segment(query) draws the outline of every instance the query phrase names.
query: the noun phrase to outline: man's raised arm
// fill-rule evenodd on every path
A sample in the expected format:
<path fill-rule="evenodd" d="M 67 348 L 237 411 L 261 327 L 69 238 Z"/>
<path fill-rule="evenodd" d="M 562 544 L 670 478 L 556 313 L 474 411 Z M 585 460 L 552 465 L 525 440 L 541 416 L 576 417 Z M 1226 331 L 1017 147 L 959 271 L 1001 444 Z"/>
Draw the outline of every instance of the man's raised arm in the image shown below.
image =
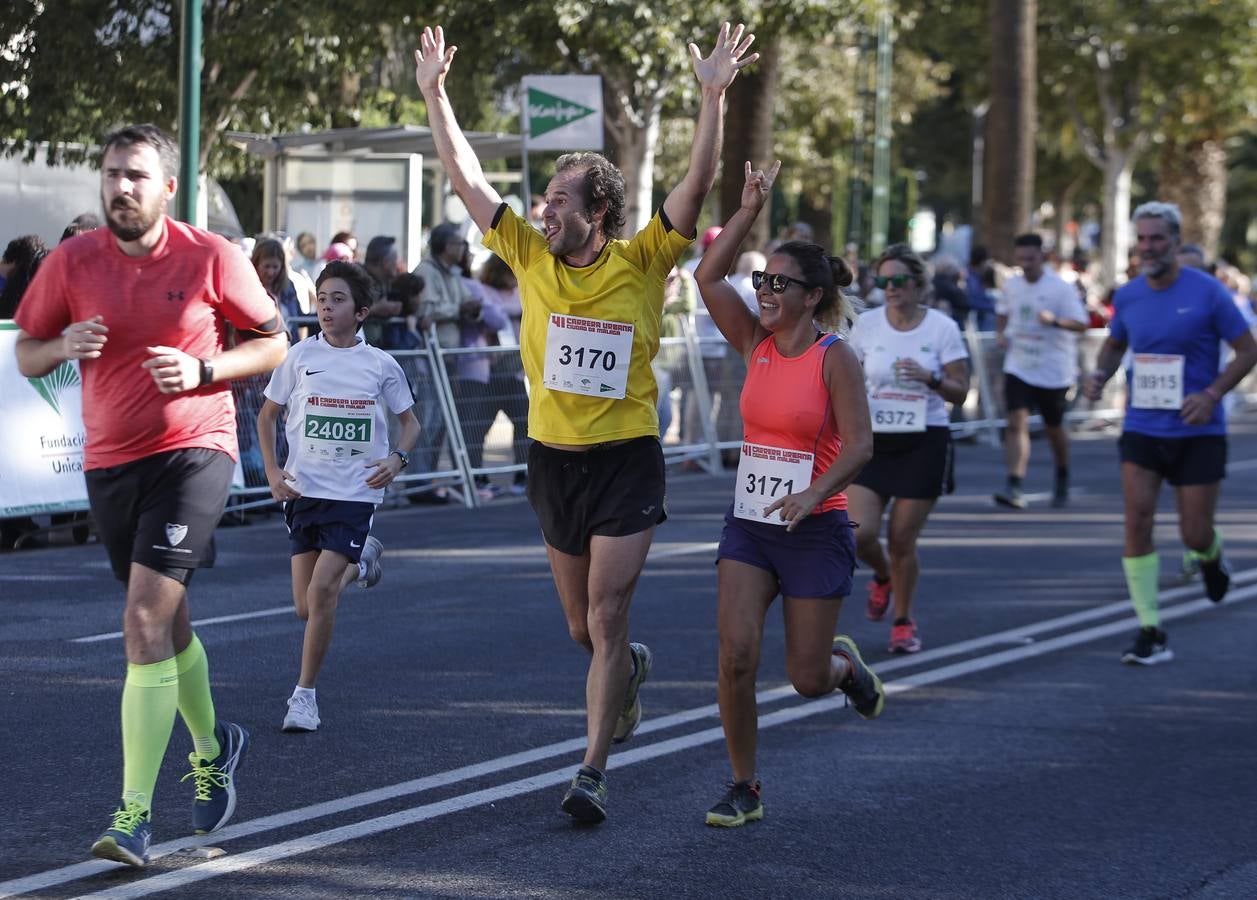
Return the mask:
<path fill-rule="evenodd" d="M 754 34 L 744 34 L 745 26 L 741 24 L 732 29 L 728 23 L 723 23 L 711 54 L 705 60 L 696 44 L 691 42 L 688 47 L 694 70 L 701 87 L 701 105 L 691 152 L 690 167 L 680 184 L 669 194 L 664 204 L 664 212 L 675 230 L 684 235 L 694 236 L 701 207 L 714 183 L 722 145 L 724 110 L 724 94 L 739 70 L 760 58 L 758 53 L 742 58 L 754 40 Z"/>
<path fill-rule="evenodd" d="M 473 220 L 482 232 L 487 232 L 502 199 L 485 178 L 480 164 L 457 122 L 444 87 L 444 81 L 457 50 L 457 46 L 446 47 L 442 27 L 425 27 L 421 36 L 420 49 L 415 51 L 416 67 L 416 81 L 426 103 L 429 123 L 441 162 L 457 194 L 465 204 Z"/>

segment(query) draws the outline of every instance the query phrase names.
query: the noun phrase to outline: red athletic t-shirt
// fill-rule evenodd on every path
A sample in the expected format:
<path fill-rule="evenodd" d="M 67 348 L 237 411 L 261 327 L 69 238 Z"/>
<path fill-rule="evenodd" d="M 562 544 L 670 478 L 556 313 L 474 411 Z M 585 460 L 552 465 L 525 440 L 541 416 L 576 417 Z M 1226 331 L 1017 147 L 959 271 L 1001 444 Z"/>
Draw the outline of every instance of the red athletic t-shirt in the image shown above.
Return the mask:
<path fill-rule="evenodd" d="M 831 467 L 842 449 L 842 440 L 837 431 L 829 391 L 825 384 L 823 370 L 827 348 L 838 337 L 830 335 L 818 340 L 798 357 L 785 357 L 778 352 L 773 338 L 770 334 L 751 352 L 740 400 L 740 409 L 744 425 L 744 440 L 748 443 L 813 453 L 814 459 L 812 479 L 813 483 Z M 826 498 L 812 513 L 847 509 L 847 498 L 843 491 Z M 863 383 L 852 387 L 863 392 Z"/>
<path fill-rule="evenodd" d="M 144 348 L 159 345 L 174 347 L 201 359 L 222 353 L 227 321 L 240 329 L 252 329 L 273 319 L 277 309 L 242 250 L 216 235 L 165 217 L 162 239 L 148 256 L 137 258 L 125 256 L 107 227 L 83 234 L 59 246 L 47 257 L 23 297 L 14 320 L 24 332 L 42 341 L 56 338 L 71 324 L 100 315 L 109 332 L 100 359 L 80 361 L 84 393 L 83 414 L 86 430 L 85 469 L 106 468 L 177 448 L 209 448 L 237 457 L 234 409 L 229 383 L 221 382 L 178 394 L 162 394 L 142 363 L 151 358 Z"/>

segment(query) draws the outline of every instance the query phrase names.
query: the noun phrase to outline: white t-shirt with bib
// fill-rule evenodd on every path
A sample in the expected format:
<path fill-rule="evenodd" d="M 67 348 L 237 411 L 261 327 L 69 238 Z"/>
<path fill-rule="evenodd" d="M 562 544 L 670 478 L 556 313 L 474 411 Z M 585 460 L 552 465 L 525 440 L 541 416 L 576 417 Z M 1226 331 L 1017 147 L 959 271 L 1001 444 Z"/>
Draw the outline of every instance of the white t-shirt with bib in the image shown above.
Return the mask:
<path fill-rule="evenodd" d="M 1008 280 L 1004 287 L 1002 300 L 997 306 L 997 313 L 1008 317 L 1005 334 L 1009 341 L 1009 348 L 1005 356 L 1004 371 L 1035 387 L 1050 389 L 1059 389 L 1071 386 L 1077 379 L 1077 333 L 1058 327 L 1041 324 L 1038 317 L 1041 310 L 1047 310 L 1057 318 L 1086 323 L 1088 316 L 1077 289 L 1046 268 L 1039 279 L 1032 283 L 1019 275 Z"/>
<path fill-rule="evenodd" d="M 947 426 L 949 421 L 946 403 L 940 395 L 921 382 L 899 380 L 893 365 L 900 359 L 912 359 L 928 371 L 942 378 L 944 365 L 969 357 L 959 329 L 954 320 L 933 309 L 927 309 L 924 317 L 916 327 L 908 331 L 896 330 L 888 321 L 885 306 L 867 311 L 859 316 L 848 340 L 863 365 L 866 389 L 870 397 L 886 392 L 913 392 L 926 394 L 926 426 Z"/>
<path fill-rule="evenodd" d="M 388 413 L 399 414 L 412 407 L 414 402 L 403 370 L 391 355 L 360 340 L 351 348 L 332 347 L 319 333 L 296 344 L 273 374 L 264 393 L 267 399 L 286 407 L 287 419 L 285 430 L 290 450 L 285 468 L 295 479 L 293 487 L 304 497 L 377 503 L 383 502 L 384 490 L 368 488 L 366 480 L 372 472 L 366 464 L 389 454 Z"/>

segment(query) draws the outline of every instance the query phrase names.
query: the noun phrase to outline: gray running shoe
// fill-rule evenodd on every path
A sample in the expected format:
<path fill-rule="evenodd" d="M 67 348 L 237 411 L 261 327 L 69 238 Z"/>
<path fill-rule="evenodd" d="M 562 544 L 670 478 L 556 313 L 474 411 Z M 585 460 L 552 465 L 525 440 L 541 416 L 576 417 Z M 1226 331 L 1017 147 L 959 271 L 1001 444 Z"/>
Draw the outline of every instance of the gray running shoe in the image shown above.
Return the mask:
<path fill-rule="evenodd" d="M 994 494 L 993 499 L 999 505 L 1020 510 L 1026 508 L 1027 504 L 1022 491 L 1020 487 L 1008 486 L 1005 491 Z"/>
<path fill-rule="evenodd" d="M 577 821 L 589 824 L 597 824 L 605 820 L 608 791 L 606 775 L 584 764 L 575 775 L 561 803 L 561 810 Z"/>
<path fill-rule="evenodd" d="M 383 550 L 381 542 L 373 536 L 367 536 L 360 559 L 365 569 L 365 576 L 357 581 L 358 586 L 362 588 L 370 588 L 379 582 L 382 576 L 382 568 L 380 562 Z"/>
<path fill-rule="evenodd" d="M 848 698 L 851 704 L 862 718 L 871 719 L 880 715 L 884 707 L 885 691 L 881 681 L 874 671 L 865 664 L 853 639 L 843 634 L 833 638 L 833 654 L 842 656 L 848 660 L 850 667 L 850 675 L 839 688 Z"/>
<path fill-rule="evenodd" d="M 707 825 L 722 827 L 739 827 L 748 822 L 762 820 L 764 813 L 764 808 L 760 798 L 761 784 L 758 779 L 751 782 L 731 782 L 723 798 L 707 812 L 705 821 Z"/>
<path fill-rule="evenodd" d="M 653 654 L 646 645 L 639 643 L 630 643 L 630 651 L 635 661 L 635 672 L 628 685 L 623 708 L 613 734 L 613 743 L 622 743 L 632 737 L 640 723 L 642 716 L 642 711 L 639 695 L 640 686 L 647 680 L 653 661 Z"/>

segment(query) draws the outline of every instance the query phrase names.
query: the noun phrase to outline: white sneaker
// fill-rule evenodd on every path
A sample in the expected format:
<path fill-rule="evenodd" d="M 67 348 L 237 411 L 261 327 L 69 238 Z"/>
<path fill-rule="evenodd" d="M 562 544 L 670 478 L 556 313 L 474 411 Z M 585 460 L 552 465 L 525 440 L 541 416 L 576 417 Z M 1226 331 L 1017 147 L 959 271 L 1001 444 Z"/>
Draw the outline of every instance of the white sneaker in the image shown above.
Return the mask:
<path fill-rule="evenodd" d="M 288 712 L 284 719 L 282 730 L 286 732 L 312 732 L 317 730 L 320 724 L 316 700 L 304 694 L 292 696 L 287 702 Z"/>
<path fill-rule="evenodd" d="M 365 570 L 365 576 L 357 581 L 358 586 L 362 588 L 369 588 L 378 583 L 382 575 L 382 568 L 379 561 L 383 550 L 381 542 L 373 536 L 367 536 L 360 560 Z"/>

